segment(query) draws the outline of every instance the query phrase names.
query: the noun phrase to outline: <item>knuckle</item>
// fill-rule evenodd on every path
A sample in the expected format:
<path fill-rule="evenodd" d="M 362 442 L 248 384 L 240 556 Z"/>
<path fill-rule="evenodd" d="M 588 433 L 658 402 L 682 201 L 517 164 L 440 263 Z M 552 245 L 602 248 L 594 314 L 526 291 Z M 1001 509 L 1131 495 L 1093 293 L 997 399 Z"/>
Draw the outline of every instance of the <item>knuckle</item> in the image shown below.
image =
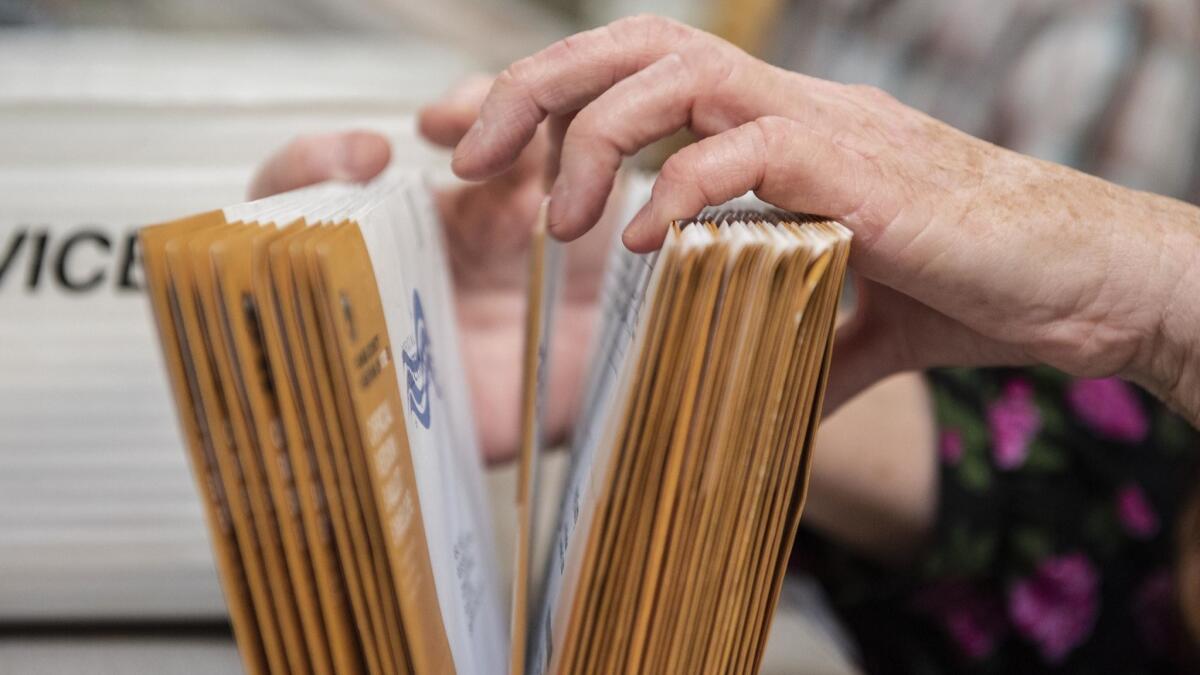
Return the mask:
<path fill-rule="evenodd" d="M 505 89 L 512 88 L 519 86 L 529 74 L 531 63 L 531 57 L 526 57 L 512 63 L 499 74 L 496 79 L 496 87 Z"/>
<path fill-rule="evenodd" d="M 697 97 L 711 85 L 706 76 L 704 60 L 687 50 L 668 52 L 652 64 L 647 70 L 642 82 L 648 88 L 655 88 L 668 83 L 681 86 L 684 91 Z"/>
<path fill-rule="evenodd" d="M 547 62 L 554 62 L 558 60 L 574 57 L 586 57 L 590 52 L 594 53 L 601 40 L 597 39 L 609 32 L 609 26 L 604 26 L 595 29 L 571 34 L 556 41 L 544 50 L 540 56 Z"/>
<path fill-rule="evenodd" d="M 495 79 L 495 75 L 487 72 L 474 72 L 464 78 L 456 88 L 460 91 L 470 91 L 490 88 Z"/>
<path fill-rule="evenodd" d="M 547 51 L 547 56 L 552 58 L 567 55 L 573 52 L 580 51 L 588 41 L 589 35 L 586 33 L 576 33 L 567 36 L 554 43 Z"/>
<path fill-rule="evenodd" d="M 496 75 L 493 86 L 497 88 L 504 88 L 511 87 L 516 80 L 516 76 L 515 72 L 516 62 L 511 63 Z"/>
<path fill-rule="evenodd" d="M 678 185 L 690 182 L 692 157 L 697 146 L 693 145 L 678 152 L 668 158 L 663 164 L 658 178 L 667 185 Z"/>
<path fill-rule="evenodd" d="M 853 95 L 861 100 L 877 104 L 890 105 L 896 101 L 893 96 L 884 90 L 875 85 L 859 84 L 846 85 Z"/>
<path fill-rule="evenodd" d="M 619 19 L 607 25 L 613 33 L 618 36 L 633 35 L 679 38 L 692 34 L 694 29 L 673 19 L 649 13 L 641 13 Z"/>
<path fill-rule="evenodd" d="M 764 153 L 774 147 L 779 146 L 784 139 L 791 133 L 794 121 L 784 117 L 771 115 L 760 117 L 751 122 L 751 126 L 757 133 L 760 146 L 759 150 Z"/>
<path fill-rule="evenodd" d="M 743 86 L 739 76 L 746 72 L 746 53 L 733 45 L 703 33 L 704 38 L 715 40 L 716 44 L 708 39 L 689 40 L 678 52 L 686 70 L 700 86 L 699 96 L 706 101 L 729 101 L 742 96 Z"/>
<path fill-rule="evenodd" d="M 692 44 L 672 54 L 677 54 L 681 66 L 702 76 L 707 80 L 713 80 L 710 84 L 723 80 L 727 71 L 732 70 L 732 63 L 721 50 L 713 50 L 710 46 Z"/>
<path fill-rule="evenodd" d="M 637 31 L 649 29 L 657 29 L 668 20 L 663 17 L 648 13 L 640 13 L 615 20 L 609 24 L 610 28 L 616 32 Z"/>
<path fill-rule="evenodd" d="M 578 112 L 568 126 L 564 141 L 565 145 L 574 145 L 591 146 L 606 138 L 605 125 L 605 116 L 593 106 L 588 106 Z"/>
<path fill-rule="evenodd" d="M 437 103 L 458 103 L 481 100 L 491 88 L 496 80 L 496 75 L 481 73 L 475 73 L 468 76 L 455 85 L 449 92 L 440 99 Z"/>

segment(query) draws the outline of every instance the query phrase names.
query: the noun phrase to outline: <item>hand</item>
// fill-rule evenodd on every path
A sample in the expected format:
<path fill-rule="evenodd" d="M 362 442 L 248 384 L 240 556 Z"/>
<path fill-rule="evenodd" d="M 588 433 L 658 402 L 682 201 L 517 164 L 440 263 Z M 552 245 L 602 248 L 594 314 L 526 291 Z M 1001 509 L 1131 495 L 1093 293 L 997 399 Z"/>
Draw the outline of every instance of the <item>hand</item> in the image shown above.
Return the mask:
<path fill-rule="evenodd" d="M 508 168 L 486 182 L 439 189 L 435 197 L 445 228 L 445 239 L 454 282 L 462 347 L 483 454 L 490 462 L 511 459 L 517 448 L 529 235 L 543 197 L 552 135 L 543 130 L 515 157 Z M 567 248 L 565 290 L 557 313 L 546 430 L 552 440 L 564 437 L 575 411 L 585 369 L 586 352 L 597 317 L 597 300 L 605 257 L 615 220 L 608 219 L 609 224 Z M 264 163 L 251 185 L 250 196 L 256 198 L 331 179 L 365 181 L 380 173 L 391 158 L 387 140 L 378 134 L 358 131 L 298 138 Z M 479 76 L 465 82 L 441 100 L 423 109 L 419 117 L 420 134 L 435 144 L 453 148 L 472 123 L 493 79 Z"/>
<path fill-rule="evenodd" d="M 662 243 L 668 223 L 751 190 L 780 208 L 834 217 L 856 233 L 851 262 L 864 292 L 856 317 L 839 331 L 828 409 L 891 372 L 935 366 L 1047 363 L 1078 376 L 1121 375 L 1138 381 L 1198 419 L 1200 389 L 1195 369 L 1186 369 L 1200 323 L 1183 290 L 1200 288 L 1200 274 L 1191 263 L 1200 249 L 1197 209 L 1177 201 L 1127 190 L 1066 168 L 1006 151 L 967 135 L 903 105 L 878 90 L 823 81 L 769 66 L 712 35 L 663 19 L 638 16 L 570 37 L 510 66 L 497 78 L 475 124 L 456 149 L 452 167 L 465 179 L 484 179 L 510 167 L 546 115 L 575 115 L 563 138 L 559 173 L 551 191 L 550 231 L 567 240 L 586 232 L 599 217 L 621 159 L 685 126 L 703 139 L 670 156 L 657 179 L 651 200 L 625 229 L 623 240 L 632 250 L 649 251 Z M 1173 324 L 1171 308 L 1189 318 Z"/>

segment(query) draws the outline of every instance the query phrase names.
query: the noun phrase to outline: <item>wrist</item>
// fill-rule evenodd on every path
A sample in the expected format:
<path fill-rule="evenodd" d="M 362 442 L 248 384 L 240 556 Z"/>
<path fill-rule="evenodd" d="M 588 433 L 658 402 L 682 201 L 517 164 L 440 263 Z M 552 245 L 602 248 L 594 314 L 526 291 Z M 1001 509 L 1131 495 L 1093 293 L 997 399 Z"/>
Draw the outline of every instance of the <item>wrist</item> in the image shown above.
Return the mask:
<path fill-rule="evenodd" d="M 1200 428 L 1200 208 L 1172 201 L 1169 211 L 1156 214 L 1167 216 L 1160 221 L 1163 234 L 1161 261 L 1155 272 L 1163 281 L 1162 301 L 1156 311 L 1157 319 L 1127 377 L 1141 385 L 1183 416 L 1194 426 Z"/>

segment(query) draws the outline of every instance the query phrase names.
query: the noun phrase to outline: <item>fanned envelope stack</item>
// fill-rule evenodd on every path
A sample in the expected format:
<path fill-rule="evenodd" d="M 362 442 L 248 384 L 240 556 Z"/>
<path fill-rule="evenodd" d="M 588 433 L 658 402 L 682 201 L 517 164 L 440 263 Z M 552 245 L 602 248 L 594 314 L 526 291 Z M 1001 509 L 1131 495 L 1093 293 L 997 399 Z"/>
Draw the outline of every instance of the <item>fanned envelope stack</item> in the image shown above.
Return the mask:
<path fill-rule="evenodd" d="M 851 235 L 837 223 L 769 210 L 711 210 L 693 221 L 673 223 L 661 252 L 641 257 L 614 245 L 601 301 L 602 315 L 571 451 L 572 462 L 547 565 L 533 561 L 540 423 L 561 251 L 534 223 L 523 383 L 514 383 L 513 397 L 521 400 L 522 445 L 511 615 L 505 619 L 466 376 L 461 363 L 449 266 L 430 189 L 420 177 L 389 175 L 364 186 L 319 186 L 143 229 L 140 237 L 147 281 L 237 643 L 248 673 L 728 673 L 757 671 L 804 499 Z"/>

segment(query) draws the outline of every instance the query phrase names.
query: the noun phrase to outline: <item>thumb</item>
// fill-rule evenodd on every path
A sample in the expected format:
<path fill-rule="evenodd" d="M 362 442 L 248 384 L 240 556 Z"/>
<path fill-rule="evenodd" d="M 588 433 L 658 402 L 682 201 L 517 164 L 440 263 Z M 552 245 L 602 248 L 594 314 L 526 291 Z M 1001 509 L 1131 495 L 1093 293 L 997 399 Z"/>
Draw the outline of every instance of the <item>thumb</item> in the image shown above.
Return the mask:
<path fill-rule="evenodd" d="M 855 288 L 858 294 L 854 316 L 839 328 L 835 340 L 833 361 L 825 401 L 825 414 L 830 413 L 843 403 L 881 379 L 902 371 L 952 366 L 1013 366 L 1030 364 L 1033 360 L 1018 346 L 988 338 L 955 320 L 891 288 L 855 275 Z"/>
<path fill-rule="evenodd" d="M 390 161 L 390 146 L 386 138 L 380 134 L 368 131 L 351 131 L 337 133 L 308 135 L 296 138 L 261 165 L 251 182 L 248 192 L 251 200 L 299 188 L 329 180 L 366 181 L 380 173 Z"/>

